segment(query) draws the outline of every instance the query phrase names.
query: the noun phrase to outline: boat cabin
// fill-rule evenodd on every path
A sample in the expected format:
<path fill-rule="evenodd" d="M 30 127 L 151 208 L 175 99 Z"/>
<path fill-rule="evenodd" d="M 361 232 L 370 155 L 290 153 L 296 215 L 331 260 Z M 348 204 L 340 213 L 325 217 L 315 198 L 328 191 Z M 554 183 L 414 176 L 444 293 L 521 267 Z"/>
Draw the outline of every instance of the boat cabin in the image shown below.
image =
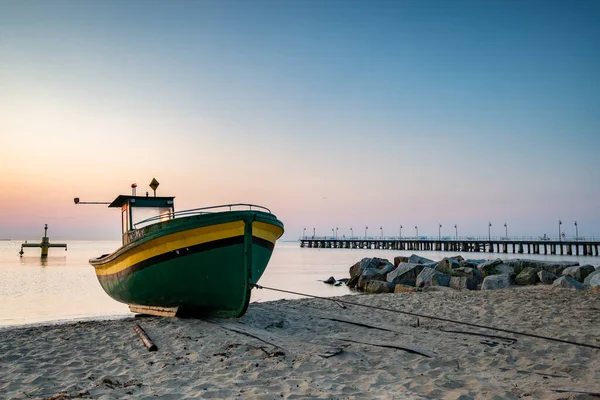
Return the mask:
<path fill-rule="evenodd" d="M 155 197 L 128 195 L 119 195 L 108 207 L 114 207 L 121 208 L 122 219 L 122 232 L 123 244 L 127 244 L 136 237 L 135 232 L 138 229 L 151 224 L 172 219 L 174 216 L 174 197 Z"/>

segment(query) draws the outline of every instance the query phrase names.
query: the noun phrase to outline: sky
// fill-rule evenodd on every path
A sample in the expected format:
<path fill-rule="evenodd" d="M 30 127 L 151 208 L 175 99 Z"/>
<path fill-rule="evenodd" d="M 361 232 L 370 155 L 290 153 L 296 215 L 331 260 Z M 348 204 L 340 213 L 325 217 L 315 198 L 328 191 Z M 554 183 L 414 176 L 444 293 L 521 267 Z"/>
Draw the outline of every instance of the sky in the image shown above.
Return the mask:
<path fill-rule="evenodd" d="M 160 182 L 157 195 L 174 196 L 177 210 L 229 203 L 255 203 L 267 207 L 285 224 L 285 239 L 293 240 L 303 235 L 349 235 L 390 236 L 398 234 L 428 236 L 540 236 L 575 235 L 575 220 L 580 237 L 600 236 L 600 2 L 596 1 L 326 0 L 109 1 L 0 0 L 0 238 L 39 238 L 48 223 L 50 239 L 120 239 L 120 212 L 103 206 L 74 205 L 74 196 L 84 201 L 112 201 L 118 194 L 129 194 L 133 182 L 143 194 L 153 177 Z"/>

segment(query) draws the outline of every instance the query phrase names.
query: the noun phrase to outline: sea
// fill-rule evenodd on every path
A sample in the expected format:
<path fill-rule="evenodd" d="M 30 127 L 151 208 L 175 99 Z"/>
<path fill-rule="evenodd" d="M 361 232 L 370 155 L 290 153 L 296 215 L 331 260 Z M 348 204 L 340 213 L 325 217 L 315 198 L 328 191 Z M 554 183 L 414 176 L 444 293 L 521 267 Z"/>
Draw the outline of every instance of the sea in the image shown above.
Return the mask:
<path fill-rule="evenodd" d="M 3 239 L 0 243 L 0 328 L 29 325 L 64 323 L 73 321 L 123 318 L 132 315 L 127 306 L 113 300 L 102 289 L 88 260 L 113 251 L 120 246 L 120 241 L 55 241 L 67 244 L 67 250 L 60 248 L 50 248 L 48 258 L 42 259 L 38 248 L 25 248 L 23 257 L 18 255 L 22 241 Z M 332 297 L 358 293 L 343 285 L 335 286 L 322 282 L 332 276 L 336 279 L 349 278 L 349 267 L 366 257 L 377 257 L 391 260 L 397 256 L 409 256 L 416 252 L 408 251 L 365 249 L 323 249 L 301 248 L 298 241 L 278 241 L 268 266 L 258 284 L 265 287 L 282 290 L 286 292 L 267 289 L 253 289 L 251 303 L 277 300 L 302 298 L 304 294 L 323 297 Z M 466 259 L 507 259 L 518 258 L 555 261 L 576 261 L 582 264 L 600 265 L 600 256 L 576 256 L 448 252 L 432 251 L 418 251 L 418 255 L 437 261 L 449 256 L 461 255 Z"/>

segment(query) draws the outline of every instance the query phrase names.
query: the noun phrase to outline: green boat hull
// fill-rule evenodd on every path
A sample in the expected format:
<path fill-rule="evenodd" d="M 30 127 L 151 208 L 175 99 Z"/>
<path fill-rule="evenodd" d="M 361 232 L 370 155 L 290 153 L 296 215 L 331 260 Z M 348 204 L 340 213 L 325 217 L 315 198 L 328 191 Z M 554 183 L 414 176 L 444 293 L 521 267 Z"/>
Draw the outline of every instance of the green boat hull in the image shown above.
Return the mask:
<path fill-rule="evenodd" d="M 139 238 L 117 250 L 113 254 L 89 261 L 95 267 L 99 282 L 108 295 L 120 302 L 135 306 L 177 309 L 177 315 L 200 315 L 226 317 L 238 317 L 245 313 L 250 299 L 251 285 L 259 281 L 270 259 L 276 240 L 283 232 L 283 224 L 272 215 L 260 212 L 240 211 L 190 217 L 163 222 L 148 227 L 134 236 Z"/>

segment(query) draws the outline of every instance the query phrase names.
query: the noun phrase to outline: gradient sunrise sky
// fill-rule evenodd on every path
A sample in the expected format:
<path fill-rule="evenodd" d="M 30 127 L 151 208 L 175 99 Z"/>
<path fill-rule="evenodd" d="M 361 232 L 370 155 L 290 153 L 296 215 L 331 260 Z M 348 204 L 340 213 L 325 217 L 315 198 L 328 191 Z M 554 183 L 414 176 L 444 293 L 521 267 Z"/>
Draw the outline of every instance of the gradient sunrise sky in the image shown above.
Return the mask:
<path fill-rule="evenodd" d="M 287 240 L 306 234 L 347 234 L 364 235 L 398 235 L 402 223 L 404 235 L 436 235 L 455 236 L 455 223 L 461 236 L 487 235 L 490 221 L 492 236 L 504 236 L 506 222 L 509 236 L 558 236 L 559 220 L 566 235 L 574 235 L 577 220 L 580 236 L 600 236 L 600 1 L 453 1 L 449 0 L 379 1 L 328 0 L 268 1 L 0 1 L 0 238 L 41 238 L 45 222 L 53 239 L 120 239 L 119 211 L 100 206 L 74 206 L 73 196 L 86 201 L 110 201 L 136 181 L 139 195 L 155 177 L 160 183 L 159 195 L 175 195 L 177 210 L 240 201 L 268 206 L 285 223 Z"/>

